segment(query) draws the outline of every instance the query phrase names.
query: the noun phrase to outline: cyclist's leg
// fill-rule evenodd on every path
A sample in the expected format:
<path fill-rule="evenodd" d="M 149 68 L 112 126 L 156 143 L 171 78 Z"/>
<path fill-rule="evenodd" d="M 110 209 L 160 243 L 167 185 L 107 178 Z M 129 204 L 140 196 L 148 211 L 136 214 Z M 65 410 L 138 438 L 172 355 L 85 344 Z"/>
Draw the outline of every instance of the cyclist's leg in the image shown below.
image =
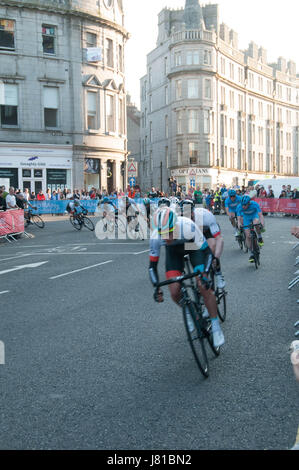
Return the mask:
<path fill-rule="evenodd" d="M 261 232 L 261 226 L 256 226 L 255 229 L 256 231 L 259 244 L 262 245 L 264 244 Z M 255 224 L 259 224 L 261 223 L 259 218 L 258 215 L 254 218 L 253 223 Z"/>
<path fill-rule="evenodd" d="M 185 255 L 184 245 L 174 245 L 176 246 L 166 245 L 166 279 L 174 278 L 183 274 L 184 268 L 184 253 Z M 169 284 L 169 289 L 172 299 L 178 306 L 181 299 L 181 287 L 179 283 Z"/>

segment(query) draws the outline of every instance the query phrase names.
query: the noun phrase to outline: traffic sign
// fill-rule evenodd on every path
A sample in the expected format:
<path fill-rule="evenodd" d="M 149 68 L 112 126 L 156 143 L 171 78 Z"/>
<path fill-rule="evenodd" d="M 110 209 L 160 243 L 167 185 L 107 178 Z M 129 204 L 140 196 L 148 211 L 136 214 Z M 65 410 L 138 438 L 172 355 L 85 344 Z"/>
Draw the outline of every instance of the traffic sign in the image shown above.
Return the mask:
<path fill-rule="evenodd" d="M 128 175 L 132 177 L 136 177 L 137 175 L 137 163 L 132 161 L 128 163 Z"/>
<path fill-rule="evenodd" d="M 130 187 L 134 187 L 136 183 L 136 178 L 134 177 L 130 177 L 129 179 L 129 183 Z"/>

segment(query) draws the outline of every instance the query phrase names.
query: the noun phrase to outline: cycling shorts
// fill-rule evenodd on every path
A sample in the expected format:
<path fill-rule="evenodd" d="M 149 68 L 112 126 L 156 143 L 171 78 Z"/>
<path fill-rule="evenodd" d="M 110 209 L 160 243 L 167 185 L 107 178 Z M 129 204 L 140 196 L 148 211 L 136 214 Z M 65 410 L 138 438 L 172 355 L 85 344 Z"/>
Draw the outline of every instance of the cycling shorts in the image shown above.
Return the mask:
<path fill-rule="evenodd" d="M 211 253 L 209 246 L 204 250 L 186 250 L 184 244 L 180 245 L 166 245 L 166 279 L 168 279 L 179 276 L 184 272 L 184 267 L 185 263 L 184 256 L 188 254 L 189 255 L 191 264 L 194 269 L 203 273 L 207 258 Z"/>
<path fill-rule="evenodd" d="M 217 238 L 213 235 L 209 226 L 203 226 L 203 234 L 206 239 L 206 240 L 210 239 L 214 239 Z M 221 230 L 219 225 L 218 228 L 219 226 L 219 234 L 218 232 L 217 236 L 221 234 Z"/>

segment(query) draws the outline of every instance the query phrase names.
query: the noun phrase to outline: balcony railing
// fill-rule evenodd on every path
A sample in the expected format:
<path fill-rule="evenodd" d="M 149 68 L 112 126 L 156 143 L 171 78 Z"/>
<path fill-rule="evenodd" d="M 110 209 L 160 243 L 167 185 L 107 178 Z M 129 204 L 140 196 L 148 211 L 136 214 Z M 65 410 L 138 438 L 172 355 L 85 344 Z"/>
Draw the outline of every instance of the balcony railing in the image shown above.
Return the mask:
<path fill-rule="evenodd" d="M 176 32 L 172 34 L 171 40 L 172 44 L 174 44 L 178 42 L 187 41 L 201 41 L 203 40 L 211 42 L 216 42 L 216 35 L 213 31 L 193 30 L 184 30 L 182 31 Z"/>

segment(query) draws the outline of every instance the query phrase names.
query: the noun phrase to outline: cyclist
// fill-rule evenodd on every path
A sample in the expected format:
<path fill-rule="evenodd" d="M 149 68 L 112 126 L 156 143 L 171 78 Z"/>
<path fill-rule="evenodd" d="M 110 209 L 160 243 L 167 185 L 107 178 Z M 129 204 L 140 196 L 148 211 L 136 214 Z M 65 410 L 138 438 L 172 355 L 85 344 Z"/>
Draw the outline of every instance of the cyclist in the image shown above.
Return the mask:
<path fill-rule="evenodd" d="M 155 212 L 153 219 L 154 225 L 154 230 L 151 235 L 150 246 L 150 259 L 149 272 L 151 281 L 155 288 L 159 281 L 158 270 L 157 270 L 161 246 L 165 245 L 166 251 L 166 278 L 169 279 L 181 275 L 184 270 L 184 255 L 189 254 L 190 260 L 195 272 L 201 273 L 201 278 L 197 278 L 198 287 L 208 309 L 211 320 L 214 346 L 219 347 L 224 344 L 225 340 L 217 315 L 217 305 L 215 295 L 209 285 L 207 274 L 209 272 L 213 257 L 207 242 L 200 230 L 192 220 L 185 217 L 177 217 L 176 213 L 168 207 L 164 207 Z M 172 299 L 177 305 L 180 305 L 181 296 L 180 283 L 174 283 L 169 286 Z M 163 302 L 163 293 L 160 288 L 154 295 L 155 302 Z M 190 331 L 194 329 L 192 322 L 189 325 Z"/>
<path fill-rule="evenodd" d="M 67 205 L 66 207 L 66 211 L 71 215 L 73 215 L 74 219 L 74 222 L 75 220 L 77 224 L 80 223 L 78 219 L 79 213 L 80 215 L 82 213 L 86 215 L 88 211 L 82 206 L 81 207 L 80 201 L 76 199 L 77 200 L 70 200 Z"/>
<path fill-rule="evenodd" d="M 181 204 L 182 215 L 186 217 L 190 217 L 196 224 L 198 228 L 202 231 L 205 238 L 215 258 L 216 266 L 216 270 L 215 274 L 216 278 L 216 286 L 220 289 L 225 289 L 225 283 L 223 275 L 221 271 L 220 260 L 223 251 L 224 245 L 224 241 L 222 236 L 220 227 L 217 222 L 215 216 L 209 211 L 207 209 L 196 207 L 192 201 L 185 199 L 187 200 L 182 201 Z"/>
<path fill-rule="evenodd" d="M 228 216 L 230 220 L 232 226 L 234 230 L 234 234 L 236 238 L 239 234 L 239 233 L 236 220 L 237 214 L 237 209 L 240 203 L 241 203 L 242 197 L 237 195 L 236 191 L 234 189 L 230 189 L 228 192 L 228 196 L 226 200 L 225 201 L 225 207 L 226 213 Z"/>
<path fill-rule="evenodd" d="M 220 191 L 218 187 L 217 187 L 216 191 L 214 195 L 214 211 L 218 213 L 219 212 L 220 214 L 221 208 L 221 198 L 222 196 Z"/>
<path fill-rule="evenodd" d="M 263 246 L 264 244 L 261 233 L 265 231 L 265 223 L 263 214 L 261 209 L 258 203 L 251 200 L 250 196 L 247 195 L 243 196 L 240 204 L 237 210 L 238 222 L 239 230 L 242 224 L 244 228 L 246 238 L 246 242 L 247 246 L 251 253 L 249 260 L 252 264 L 254 261 L 254 256 L 251 250 L 250 235 L 250 231 L 249 227 L 251 223 L 256 224 L 260 223 L 263 227 L 255 227 L 257 234 L 259 246 Z"/>

